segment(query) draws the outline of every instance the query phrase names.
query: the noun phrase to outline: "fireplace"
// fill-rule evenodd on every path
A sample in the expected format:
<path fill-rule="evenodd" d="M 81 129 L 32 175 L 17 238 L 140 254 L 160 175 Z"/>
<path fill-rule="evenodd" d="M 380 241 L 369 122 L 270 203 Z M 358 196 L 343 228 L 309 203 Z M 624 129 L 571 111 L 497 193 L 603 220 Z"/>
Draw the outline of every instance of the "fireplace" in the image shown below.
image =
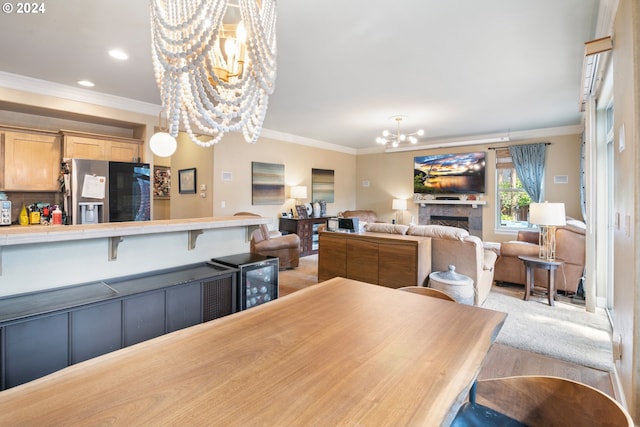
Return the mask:
<path fill-rule="evenodd" d="M 430 224 L 456 227 L 464 229 L 468 231 L 469 229 L 469 222 L 468 217 L 464 216 L 461 217 L 457 216 L 433 215 L 430 218 Z"/>
<path fill-rule="evenodd" d="M 472 235 L 482 238 L 482 207 L 484 203 L 480 204 L 464 203 L 460 201 L 451 201 L 449 204 L 444 201 L 438 201 L 438 203 L 431 203 L 423 201 L 419 201 L 420 205 L 419 212 L 419 224 L 431 224 L 451 226 L 465 229 Z"/>

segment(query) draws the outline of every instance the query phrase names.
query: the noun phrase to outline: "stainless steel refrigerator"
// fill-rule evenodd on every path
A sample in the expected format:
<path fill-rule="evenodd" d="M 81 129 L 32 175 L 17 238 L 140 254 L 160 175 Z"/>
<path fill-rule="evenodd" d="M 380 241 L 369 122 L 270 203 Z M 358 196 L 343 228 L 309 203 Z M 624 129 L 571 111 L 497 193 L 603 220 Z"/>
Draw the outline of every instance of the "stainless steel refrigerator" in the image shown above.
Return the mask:
<path fill-rule="evenodd" d="M 64 178 L 68 188 L 65 197 L 65 208 L 67 216 L 67 224 L 78 224 L 131 221 L 146 221 L 150 219 L 151 190 L 150 185 L 150 165 L 146 163 L 115 162 L 80 159 L 72 159 L 67 165 L 69 170 L 69 176 Z"/>

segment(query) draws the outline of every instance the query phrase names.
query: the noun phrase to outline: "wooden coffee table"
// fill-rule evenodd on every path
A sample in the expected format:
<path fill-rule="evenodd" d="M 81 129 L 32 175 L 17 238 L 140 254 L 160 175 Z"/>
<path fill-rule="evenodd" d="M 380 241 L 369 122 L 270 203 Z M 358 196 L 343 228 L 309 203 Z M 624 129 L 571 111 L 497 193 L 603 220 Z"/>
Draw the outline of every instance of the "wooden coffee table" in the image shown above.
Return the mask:
<path fill-rule="evenodd" d="M 527 301 L 534 288 L 534 269 L 538 268 L 543 269 L 548 271 L 548 287 L 547 289 L 549 305 L 554 307 L 555 289 L 555 272 L 559 266 L 563 265 L 564 261 L 560 259 L 548 260 L 543 258 L 528 256 L 517 256 L 524 262 L 525 268 L 525 272 L 526 278 L 524 300 Z"/>

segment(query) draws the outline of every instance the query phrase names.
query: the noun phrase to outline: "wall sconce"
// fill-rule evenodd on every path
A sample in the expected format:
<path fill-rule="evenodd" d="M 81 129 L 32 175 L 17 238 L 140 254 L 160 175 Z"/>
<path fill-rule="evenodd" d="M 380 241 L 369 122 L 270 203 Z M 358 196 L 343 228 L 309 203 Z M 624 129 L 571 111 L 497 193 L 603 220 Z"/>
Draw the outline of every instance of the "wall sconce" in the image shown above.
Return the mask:
<path fill-rule="evenodd" d="M 403 213 L 407 208 L 407 200 L 405 199 L 393 199 L 392 204 L 392 209 L 397 211 L 396 212 L 396 223 L 401 224 L 403 219 L 402 217 Z M 398 217 L 400 212 L 400 220 L 398 220 Z"/>
<path fill-rule="evenodd" d="M 555 260 L 556 250 L 556 227 L 566 225 L 565 207 L 563 203 L 546 203 L 534 203 L 530 204 L 529 209 L 530 214 L 529 223 L 540 226 L 539 239 L 539 257 L 551 261 Z"/>

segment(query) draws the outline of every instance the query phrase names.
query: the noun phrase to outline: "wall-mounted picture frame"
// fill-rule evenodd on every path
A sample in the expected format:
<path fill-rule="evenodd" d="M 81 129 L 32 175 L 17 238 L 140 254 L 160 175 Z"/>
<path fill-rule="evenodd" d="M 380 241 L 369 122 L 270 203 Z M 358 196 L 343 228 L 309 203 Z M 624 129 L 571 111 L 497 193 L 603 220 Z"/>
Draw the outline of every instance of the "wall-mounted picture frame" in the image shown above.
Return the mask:
<path fill-rule="evenodd" d="M 312 201 L 317 201 L 322 200 L 328 203 L 334 203 L 334 170 L 322 169 L 318 169 L 312 168 Z"/>
<path fill-rule="evenodd" d="M 171 177 L 171 168 L 166 166 L 154 166 L 154 170 L 153 191 L 154 199 L 170 199 Z"/>
<path fill-rule="evenodd" d="M 183 169 L 179 170 L 179 194 L 196 194 L 196 168 L 190 168 L 188 169 Z"/>
<path fill-rule="evenodd" d="M 283 164 L 276 164 L 260 162 L 252 162 L 252 205 L 280 205 L 284 203 L 285 199 L 284 188 L 285 190 L 284 179 L 285 168 Z"/>

